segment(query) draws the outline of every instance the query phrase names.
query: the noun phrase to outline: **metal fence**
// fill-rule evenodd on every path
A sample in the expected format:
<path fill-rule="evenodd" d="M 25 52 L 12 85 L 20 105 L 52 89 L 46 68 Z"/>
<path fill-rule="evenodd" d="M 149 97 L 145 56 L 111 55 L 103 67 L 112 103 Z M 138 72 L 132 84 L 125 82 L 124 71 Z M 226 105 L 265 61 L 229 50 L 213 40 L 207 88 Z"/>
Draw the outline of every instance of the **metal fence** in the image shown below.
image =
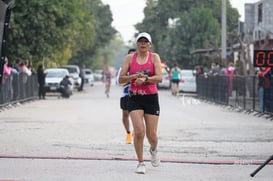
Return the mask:
<path fill-rule="evenodd" d="M 228 103 L 228 87 L 227 89 L 228 80 L 226 76 L 219 76 L 211 77 L 199 76 L 197 80 L 197 94 L 199 98 L 205 99 L 213 102 L 227 105 Z"/>
<path fill-rule="evenodd" d="M 197 81 L 197 96 L 199 99 L 203 99 L 223 105 L 230 106 L 240 111 L 255 112 L 259 115 L 268 114 L 272 119 L 273 113 L 273 80 L 271 78 L 270 87 L 263 90 L 263 100 L 259 99 L 258 82 L 258 78 L 254 76 L 218 76 L 198 76 Z M 7 78 L 3 78 L 2 85 L 0 88 L 0 107 L 7 105 L 30 100 L 37 99 L 38 95 L 38 87 L 37 78 L 36 74 L 29 76 L 24 73 L 18 74 L 13 74 Z M 262 103 L 263 111 L 260 107 Z"/>
<path fill-rule="evenodd" d="M 38 87 L 37 78 L 36 74 L 32 74 L 31 77 L 24 73 L 19 73 L 21 74 L 12 74 L 8 77 L 7 78 L 3 78 L 1 87 L 0 88 L 0 107 L 2 107 L 10 104 L 14 104 L 20 102 L 36 99 L 38 95 Z"/>
<path fill-rule="evenodd" d="M 270 80 L 270 88 L 264 88 L 262 98 L 259 99 L 259 95 L 258 78 L 255 76 L 234 76 L 230 77 L 225 75 L 221 76 L 199 76 L 197 79 L 197 94 L 198 98 L 206 100 L 220 104 L 233 107 L 241 111 L 245 111 L 250 113 L 253 112 L 257 112 L 257 115 L 261 115 L 268 114 L 270 117 L 273 116 L 273 79 Z M 262 104 L 263 110 L 261 110 L 260 104 Z"/>

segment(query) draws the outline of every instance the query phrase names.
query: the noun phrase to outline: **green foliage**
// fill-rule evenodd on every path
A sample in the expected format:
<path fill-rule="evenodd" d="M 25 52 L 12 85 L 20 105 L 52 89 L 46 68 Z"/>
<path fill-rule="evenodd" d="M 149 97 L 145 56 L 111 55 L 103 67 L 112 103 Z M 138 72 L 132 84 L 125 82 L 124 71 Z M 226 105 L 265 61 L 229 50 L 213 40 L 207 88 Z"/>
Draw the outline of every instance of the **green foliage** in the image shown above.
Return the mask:
<path fill-rule="evenodd" d="M 204 8 L 192 8 L 190 12 L 185 12 L 182 16 L 176 23 L 176 27 L 170 30 L 170 38 L 169 47 L 173 47 L 170 45 L 175 45 L 175 48 L 171 51 L 166 52 L 168 57 L 173 57 L 172 61 L 178 63 L 184 67 L 190 67 L 194 66 L 194 62 L 193 58 L 190 54 L 190 52 L 198 48 L 215 47 L 220 44 L 220 26 L 216 19 L 212 16 L 211 10 Z M 193 22 L 199 22 L 197 23 L 191 23 Z M 176 41 L 181 40 L 183 41 Z"/>
<path fill-rule="evenodd" d="M 183 67 L 192 68 L 193 64 L 197 63 L 198 60 L 191 56 L 190 52 L 195 49 L 206 48 L 210 48 L 220 46 L 221 10 L 222 7 L 221 0 L 204 0 L 200 1 L 192 0 L 174 0 L 170 1 L 162 0 L 147 0 L 144 12 L 145 17 L 143 22 L 136 24 L 136 29 L 140 32 L 145 31 L 151 34 L 153 39 L 153 50 L 159 53 L 162 59 L 163 60 L 170 64 L 177 62 Z M 227 33 L 237 29 L 237 23 L 239 15 L 237 10 L 231 7 L 229 0 L 227 0 Z"/>
<path fill-rule="evenodd" d="M 26 59 L 40 59 L 43 57 L 51 57 L 51 53 L 55 50 L 59 50 L 63 48 L 66 43 L 72 41 L 71 33 L 71 29 L 67 28 L 72 25 L 73 21 L 73 13 L 76 13 L 75 9 L 81 5 L 77 0 L 69 1 L 59 1 L 55 0 L 49 1 L 44 0 L 34 1 L 21 0 L 14 3 L 10 26 L 9 36 L 10 40 L 9 41 L 12 46 L 9 47 L 9 54 L 12 58 L 13 56 L 20 57 Z"/>
<path fill-rule="evenodd" d="M 113 22 L 112 15 L 109 5 L 103 5 L 100 0 L 86 0 L 85 9 L 86 7 L 87 14 L 89 14 L 89 16 L 94 17 L 94 21 L 95 21 L 93 29 L 94 37 L 92 46 L 90 46 L 84 47 L 79 50 L 75 51 L 72 58 L 68 61 L 72 64 L 75 64 L 84 65 L 88 67 L 95 67 L 93 68 L 101 67 L 105 61 L 110 61 L 108 60 L 104 60 L 105 56 L 103 56 L 101 52 L 105 52 L 104 50 L 107 45 L 108 45 L 115 35 L 116 34 L 116 30 L 111 26 L 112 20 Z M 106 56 L 107 59 L 110 56 Z"/>
<path fill-rule="evenodd" d="M 34 66 L 44 59 L 46 66 L 56 66 L 69 63 L 72 64 L 85 65 L 92 68 L 101 68 L 106 64 L 111 64 L 115 55 L 115 51 L 119 51 L 121 43 L 116 35 L 116 31 L 111 25 L 113 20 L 109 5 L 102 4 L 101 0 L 37 0 L 33 1 L 25 0 L 16 0 L 13 4 L 10 24 L 8 48 L 7 56 L 12 60 L 19 58 L 32 60 Z M 162 60 L 166 61 L 170 64 L 177 62 L 183 66 L 192 66 L 197 60 L 191 56 L 190 52 L 195 49 L 215 47 L 219 46 L 220 42 L 221 6 L 221 0 L 204 0 L 200 1 L 192 0 L 146 0 L 146 7 L 144 10 L 145 17 L 142 23 L 135 24 L 138 31 L 145 31 L 151 34 L 153 40 L 152 49 L 156 52 L 160 53 Z M 227 21 L 228 33 L 234 31 L 237 27 L 237 22 L 239 15 L 237 11 L 231 7 L 230 2 L 227 0 Z"/>
<path fill-rule="evenodd" d="M 45 59 L 45 64 L 49 66 L 55 65 L 66 64 L 74 61 L 77 64 L 92 64 L 92 57 L 97 56 L 99 49 L 108 44 L 114 35 L 115 31 L 111 26 L 112 19 L 112 15 L 108 6 L 103 5 L 100 0 L 49 0 L 37 0 L 33 1 L 25 0 L 16 0 L 13 5 L 10 23 L 8 52 L 7 56 L 14 61 L 15 58 L 30 59 L 35 64 Z"/>

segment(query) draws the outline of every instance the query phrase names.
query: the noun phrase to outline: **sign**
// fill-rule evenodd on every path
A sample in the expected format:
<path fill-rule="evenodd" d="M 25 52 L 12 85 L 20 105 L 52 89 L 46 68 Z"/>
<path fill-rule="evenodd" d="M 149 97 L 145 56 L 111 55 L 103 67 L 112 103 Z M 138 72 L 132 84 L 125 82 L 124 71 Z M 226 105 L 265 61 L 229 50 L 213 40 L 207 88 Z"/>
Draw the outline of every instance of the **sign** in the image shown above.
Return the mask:
<path fill-rule="evenodd" d="M 273 67 L 273 50 L 254 50 L 253 63 L 255 67 Z"/>

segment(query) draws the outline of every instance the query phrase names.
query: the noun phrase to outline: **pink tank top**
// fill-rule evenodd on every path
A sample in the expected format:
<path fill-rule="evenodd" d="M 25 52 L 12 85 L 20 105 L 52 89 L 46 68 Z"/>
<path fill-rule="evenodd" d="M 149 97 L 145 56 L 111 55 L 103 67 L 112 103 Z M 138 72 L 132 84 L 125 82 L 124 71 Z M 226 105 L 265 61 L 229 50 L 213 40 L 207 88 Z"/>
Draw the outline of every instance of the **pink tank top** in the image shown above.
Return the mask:
<path fill-rule="evenodd" d="M 144 74 L 148 74 L 148 76 L 152 76 L 155 74 L 154 65 L 154 64 L 152 60 L 152 53 L 150 52 L 148 52 L 148 58 L 145 64 L 139 64 L 137 61 L 137 55 L 136 51 L 133 55 L 131 64 L 130 65 L 130 72 L 129 70 L 130 75 L 134 74 L 138 72 L 144 72 Z M 149 83 L 138 86 L 135 86 L 135 79 L 134 79 L 132 80 L 131 81 L 130 88 L 130 92 L 132 92 L 134 94 L 139 94 L 143 95 L 150 94 L 156 94 L 159 92 L 155 83 Z"/>

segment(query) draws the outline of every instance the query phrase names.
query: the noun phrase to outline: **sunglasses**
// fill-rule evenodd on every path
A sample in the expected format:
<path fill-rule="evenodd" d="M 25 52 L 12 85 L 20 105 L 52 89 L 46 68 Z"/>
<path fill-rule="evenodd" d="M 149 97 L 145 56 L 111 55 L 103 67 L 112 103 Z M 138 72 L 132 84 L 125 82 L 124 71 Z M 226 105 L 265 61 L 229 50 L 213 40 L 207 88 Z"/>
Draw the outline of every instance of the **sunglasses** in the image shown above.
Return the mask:
<path fill-rule="evenodd" d="M 139 40 L 136 42 L 141 43 L 149 43 L 149 41 L 145 39 L 140 40 L 142 39 Z"/>

